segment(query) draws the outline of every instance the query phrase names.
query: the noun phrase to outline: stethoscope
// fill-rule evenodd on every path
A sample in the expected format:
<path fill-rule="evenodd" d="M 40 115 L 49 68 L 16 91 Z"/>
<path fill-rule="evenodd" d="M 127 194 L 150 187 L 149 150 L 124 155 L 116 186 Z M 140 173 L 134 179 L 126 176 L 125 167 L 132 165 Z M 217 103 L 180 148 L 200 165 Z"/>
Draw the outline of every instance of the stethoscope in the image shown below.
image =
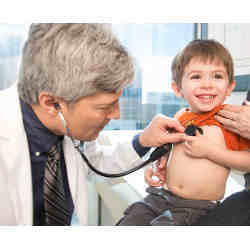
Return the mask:
<path fill-rule="evenodd" d="M 102 172 L 97 169 L 90 163 L 88 159 L 83 152 L 80 147 L 80 145 L 79 141 L 75 140 L 72 135 L 67 125 L 67 123 L 63 116 L 62 112 L 59 111 L 60 107 L 59 104 L 55 104 L 55 108 L 58 110 L 58 114 L 62 122 L 65 129 L 66 129 L 67 135 L 71 140 L 73 144 L 75 149 L 79 152 L 82 158 L 87 165 L 91 170 L 97 174 L 105 177 L 114 178 L 125 176 L 136 171 L 153 162 L 161 158 L 162 156 L 171 151 L 173 145 L 172 143 L 168 143 L 159 147 L 156 148 L 150 155 L 149 159 L 148 159 L 137 166 L 129 170 L 119 173 L 114 174 Z M 202 135 L 203 133 L 202 129 L 198 127 L 193 125 L 190 125 L 186 127 L 185 133 L 192 136 L 195 136 L 197 129 Z"/>

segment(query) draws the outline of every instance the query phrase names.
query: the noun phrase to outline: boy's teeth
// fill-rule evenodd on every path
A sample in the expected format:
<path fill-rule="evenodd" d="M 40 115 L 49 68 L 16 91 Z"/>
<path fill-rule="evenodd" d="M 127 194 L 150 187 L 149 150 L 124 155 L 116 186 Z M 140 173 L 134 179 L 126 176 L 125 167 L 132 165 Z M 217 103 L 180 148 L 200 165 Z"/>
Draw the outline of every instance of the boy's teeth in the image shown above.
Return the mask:
<path fill-rule="evenodd" d="M 209 95 L 201 95 L 197 97 L 199 98 L 197 99 L 199 99 L 201 103 L 206 103 L 206 104 L 214 102 L 213 101 L 215 96 Z"/>
<path fill-rule="evenodd" d="M 214 97 L 212 96 L 199 96 L 199 98 L 206 99 L 212 99 Z"/>

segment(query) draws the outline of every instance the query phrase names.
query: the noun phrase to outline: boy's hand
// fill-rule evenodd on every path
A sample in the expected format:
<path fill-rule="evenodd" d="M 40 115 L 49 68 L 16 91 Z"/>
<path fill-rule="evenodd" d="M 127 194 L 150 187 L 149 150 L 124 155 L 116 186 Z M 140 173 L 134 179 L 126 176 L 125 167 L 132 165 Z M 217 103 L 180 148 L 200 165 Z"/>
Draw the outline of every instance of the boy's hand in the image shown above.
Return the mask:
<path fill-rule="evenodd" d="M 198 132 L 197 131 L 196 136 L 188 136 L 186 137 L 186 141 L 182 144 L 184 144 L 184 152 L 189 156 L 195 158 L 209 158 L 209 155 L 211 150 L 215 150 L 216 144 L 212 141 L 206 135 L 202 135 Z"/>
<path fill-rule="evenodd" d="M 145 170 L 144 174 L 144 178 L 146 183 L 151 186 L 158 187 L 163 186 L 165 182 L 166 178 L 166 167 L 168 159 L 168 154 L 166 154 L 166 155 L 162 157 L 156 162 L 154 167 L 148 168 Z"/>

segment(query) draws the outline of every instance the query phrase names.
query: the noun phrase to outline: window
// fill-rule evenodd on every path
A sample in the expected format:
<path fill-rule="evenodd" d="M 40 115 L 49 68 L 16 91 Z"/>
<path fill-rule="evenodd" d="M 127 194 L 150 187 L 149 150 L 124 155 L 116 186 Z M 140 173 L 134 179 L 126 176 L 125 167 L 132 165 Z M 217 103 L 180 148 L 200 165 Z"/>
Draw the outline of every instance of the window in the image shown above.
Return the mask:
<path fill-rule="evenodd" d="M 164 24 L 112 24 L 114 31 L 123 43 L 135 58 L 136 64 L 136 74 L 132 85 L 124 90 L 120 101 L 121 111 L 121 119 L 113 121 L 105 128 L 109 130 L 134 130 L 143 129 L 152 119 L 155 114 L 162 113 L 168 116 L 172 116 L 181 108 L 186 106 L 186 102 L 175 96 L 170 87 L 171 79 L 171 74 L 170 70 L 172 59 L 187 43 L 195 38 L 195 24 L 189 23 L 166 23 Z"/>
<path fill-rule="evenodd" d="M 129 87 L 124 90 L 120 101 L 121 107 L 121 120 L 114 120 L 105 128 L 108 130 L 135 130 L 142 129 L 151 121 L 153 116 L 158 113 L 162 113 L 172 117 L 178 109 L 187 105 L 184 101 L 175 97 L 170 88 L 171 75 L 170 72 L 170 67 L 172 59 L 178 51 L 184 47 L 190 40 L 194 39 L 195 33 L 195 24 L 189 23 L 170 23 L 168 24 L 113 24 L 113 30 L 135 58 L 136 64 L 136 73 L 134 81 Z M 15 82 L 18 74 L 18 68 L 22 47 L 27 35 L 29 24 L 0 24 L 1 28 L 0 37 L 0 90 L 6 88 Z"/>

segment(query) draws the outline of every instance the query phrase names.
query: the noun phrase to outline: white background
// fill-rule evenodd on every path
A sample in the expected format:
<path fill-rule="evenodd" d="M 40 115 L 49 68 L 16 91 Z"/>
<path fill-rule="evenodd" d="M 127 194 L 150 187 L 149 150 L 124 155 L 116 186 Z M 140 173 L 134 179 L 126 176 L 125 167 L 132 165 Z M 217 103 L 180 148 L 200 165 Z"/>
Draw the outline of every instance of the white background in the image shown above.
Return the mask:
<path fill-rule="evenodd" d="M 0 8 L 0 21 L 10 23 L 43 22 L 81 22 L 86 21 L 113 22 L 186 22 L 231 22 L 235 23 L 240 22 L 249 22 L 250 14 L 248 1 L 194 1 L 188 0 L 180 2 L 178 1 L 150 1 L 133 1 L 129 0 L 123 1 L 92 0 L 70 1 L 44 0 L 40 1 L 8 0 L 2 0 Z M 218 228 L 211 227 L 201 228 L 194 227 L 168 228 L 116 228 L 112 227 L 108 228 L 53 228 L 15 227 L 0 227 L 0 234 L 3 249 L 95 249 L 136 249 L 169 249 L 173 250 L 180 249 L 233 249 L 248 248 L 249 228 L 244 228 L 236 227 L 226 228 L 222 227 Z"/>

